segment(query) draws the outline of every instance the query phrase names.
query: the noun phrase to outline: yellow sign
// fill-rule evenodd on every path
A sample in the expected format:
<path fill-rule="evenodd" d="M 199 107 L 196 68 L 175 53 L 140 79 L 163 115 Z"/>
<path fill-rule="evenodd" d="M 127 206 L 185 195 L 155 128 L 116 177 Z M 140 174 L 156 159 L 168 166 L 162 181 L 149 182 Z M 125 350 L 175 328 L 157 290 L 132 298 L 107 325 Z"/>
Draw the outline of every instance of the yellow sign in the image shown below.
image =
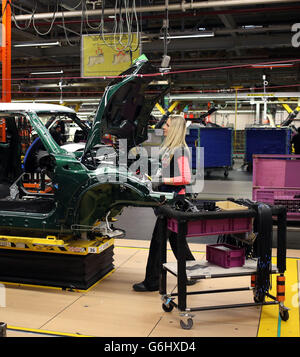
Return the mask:
<path fill-rule="evenodd" d="M 81 76 L 86 78 L 90 77 L 103 76 L 118 75 L 129 68 L 136 59 L 140 56 L 139 39 L 136 34 L 132 34 L 128 42 L 128 34 L 123 34 L 121 38 L 118 34 L 104 34 L 104 41 L 101 35 L 86 35 L 82 36 L 81 67 Z"/>

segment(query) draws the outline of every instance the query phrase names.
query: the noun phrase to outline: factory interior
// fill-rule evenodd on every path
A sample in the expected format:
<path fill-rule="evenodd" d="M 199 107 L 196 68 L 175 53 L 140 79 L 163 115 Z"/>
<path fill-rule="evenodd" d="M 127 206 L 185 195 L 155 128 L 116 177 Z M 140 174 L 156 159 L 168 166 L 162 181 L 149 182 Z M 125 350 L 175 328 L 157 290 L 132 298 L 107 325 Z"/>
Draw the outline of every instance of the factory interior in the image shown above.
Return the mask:
<path fill-rule="evenodd" d="M 194 352 L 201 350 L 200 342 L 210 338 L 219 338 L 223 341 L 296 341 L 300 336 L 300 2 L 292 0 L 138 0 L 2 0 L 0 135 L 0 332 L 1 342 L 39 341 L 43 338 L 51 343 L 65 337 L 99 340 L 101 351 L 135 353 L 175 351 Z M 149 274 L 151 256 L 156 264 Z M 175 181 L 181 175 L 185 180 Z M 165 176 L 167 169 L 174 171 Z"/>

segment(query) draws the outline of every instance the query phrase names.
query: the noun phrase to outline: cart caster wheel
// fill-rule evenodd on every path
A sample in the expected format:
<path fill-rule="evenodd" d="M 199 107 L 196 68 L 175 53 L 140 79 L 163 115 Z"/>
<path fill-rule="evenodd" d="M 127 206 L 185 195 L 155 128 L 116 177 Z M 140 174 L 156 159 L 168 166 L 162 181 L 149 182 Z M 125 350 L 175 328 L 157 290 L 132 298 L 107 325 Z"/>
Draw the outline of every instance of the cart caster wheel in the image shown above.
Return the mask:
<path fill-rule="evenodd" d="M 224 173 L 224 177 L 226 177 L 226 179 L 229 175 L 228 171 L 225 171 Z"/>
<path fill-rule="evenodd" d="M 182 329 L 189 330 L 192 328 L 193 324 L 193 320 L 192 318 L 188 318 L 187 321 L 187 323 L 186 323 L 182 320 L 180 320 L 180 325 Z"/>
<path fill-rule="evenodd" d="M 283 321 L 287 321 L 289 318 L 289 312 L 287 308 L 280 308 L 279 311 L 280 316 Z"/>
<path fill-rule="evenodd" d="M 257 293 L 254 291 L 254 295 L 253 296 L 254 302 L 258 304 L 260 303 L 264 303 L 265 299 L 265 294 Z"/>
<path fill-rule="evenodd" d="M 254 301 L 255 303 L 260 304 L 264 303 L 264 297 L 260 297 L 254 296 Z"/>
<path fill-rule="evenodd" d="M 174 306 L 171 302 L 170 303 L 166 305 L 166 303 L 165 305 L 163 302 L 162 307 L 165 312 L 171 312 L 173 310 Z"/>

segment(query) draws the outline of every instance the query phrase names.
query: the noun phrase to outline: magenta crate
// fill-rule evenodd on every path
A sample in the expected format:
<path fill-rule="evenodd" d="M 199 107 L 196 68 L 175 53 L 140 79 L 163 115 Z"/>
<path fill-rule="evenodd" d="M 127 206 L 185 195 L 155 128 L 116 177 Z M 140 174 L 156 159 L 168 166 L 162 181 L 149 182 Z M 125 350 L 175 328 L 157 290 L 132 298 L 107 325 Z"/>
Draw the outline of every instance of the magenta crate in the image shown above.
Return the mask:
<path fill-rule="evenodd" d="M 253 200 L 273 205 L 282 205 L 287 208 L 287 220 L 300 220 L 300 155 L 253 155 L 253 183 L 252 196 Z"/>
<path fill-rule="evenodd" d="M 245 252 L 244 248 L 237 247 L 227 244 L 213 244 L 206 246 L 206 259 L 207 261 L 216 265 L 221 266 L 225 268 L 238 267 L 245 265 Z"/>
<path fill-rule="evenodd" d="M 252 217 L 243 217 L 241 218 L 232 218 L 209 220 L 203 220 L 189 221 L 187 224 L 187 237 L 193 237 L 209 235 L 217 235 L 222 234 L 237 233 L 250 232 L 252 229 Z M 170 218 L 168 221 L 168 229 L 174 232 L 178 233 L 178 221 L 174 218 Z"/>

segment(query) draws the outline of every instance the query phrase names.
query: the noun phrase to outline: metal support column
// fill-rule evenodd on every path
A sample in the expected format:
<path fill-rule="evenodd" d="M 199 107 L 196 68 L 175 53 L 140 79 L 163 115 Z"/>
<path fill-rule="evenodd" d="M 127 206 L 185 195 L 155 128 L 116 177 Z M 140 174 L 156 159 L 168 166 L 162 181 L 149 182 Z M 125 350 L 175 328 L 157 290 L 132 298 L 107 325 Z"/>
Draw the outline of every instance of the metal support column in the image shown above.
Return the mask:
<path fill-rule="evenodd" d="M 2 42 L 1 51 L 2 73 L 2 102 L 11 102 L 11 6 L 9 0 L 2 0 Z"/>

